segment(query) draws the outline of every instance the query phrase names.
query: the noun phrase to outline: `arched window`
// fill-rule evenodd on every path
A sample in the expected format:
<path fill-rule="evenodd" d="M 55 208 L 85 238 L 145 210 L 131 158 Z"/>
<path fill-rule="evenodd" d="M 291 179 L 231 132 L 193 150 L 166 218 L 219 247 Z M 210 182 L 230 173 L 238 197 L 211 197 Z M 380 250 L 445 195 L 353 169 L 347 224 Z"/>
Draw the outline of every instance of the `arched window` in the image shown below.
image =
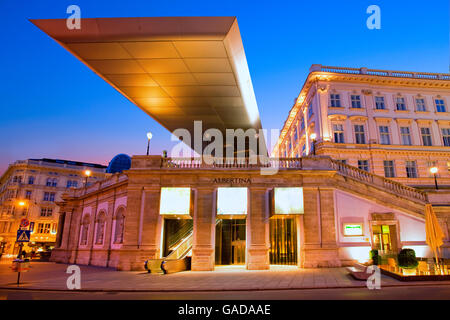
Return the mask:
<path fill-rule="evenodd" d="M 117 213 L 116 215 L 115 222 L 114 243 L 116 244 L 120 244 L 123 243 L 124 223 L 125 218 L 124 211 L 125 211 L 124 208 L 120 208 Z"/>
<path fill-rule="evenodd" d="M 82 222 L 81 228 L 81 232 L 80 245 L 87 245 L 88 239 L 89 228 L 90 222 L 90 215 L 88 214 L 86 214 L 83 219 Z"/>
<path fill-rule="evenodd" d="M 101 211 L 98 216 L 97 222 L 96 225 L 96 235 L 95 244 L 99 245 L 103 244 L 104 240 L 104 235 L 106 219 L 106 216 L 104 211 Z"/>

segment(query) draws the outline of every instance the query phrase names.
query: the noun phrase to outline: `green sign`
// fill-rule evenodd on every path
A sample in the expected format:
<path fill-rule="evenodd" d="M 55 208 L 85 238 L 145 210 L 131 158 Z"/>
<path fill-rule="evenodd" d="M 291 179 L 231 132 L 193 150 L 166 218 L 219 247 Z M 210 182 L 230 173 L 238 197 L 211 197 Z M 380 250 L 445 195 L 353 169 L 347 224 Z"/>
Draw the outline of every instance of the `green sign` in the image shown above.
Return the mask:
<path fill-rule="evenodd" d="M 362 236 L 363 234 L 362 224 L 345 224 L 344 227 L 344 235 L 347 236 Z"/>

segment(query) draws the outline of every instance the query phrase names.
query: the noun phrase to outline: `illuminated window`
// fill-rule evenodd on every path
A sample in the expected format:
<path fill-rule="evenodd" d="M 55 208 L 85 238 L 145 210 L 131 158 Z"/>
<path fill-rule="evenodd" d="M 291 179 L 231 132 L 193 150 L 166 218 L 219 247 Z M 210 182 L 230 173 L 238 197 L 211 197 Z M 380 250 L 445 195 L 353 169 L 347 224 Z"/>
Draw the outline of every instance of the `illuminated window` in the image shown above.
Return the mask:
<path fill-rule="evenodd" d="M 363 236 L 363 224 L 361 223 L 344 223 L 343 226 L 343 232 L 344 236 Z"/>
<path fill-rule="evenodd" d="M 223 187 L 217 189 L 217 215 L 247 215 L 247 188 L 243 187 Z"/>
<path fill-rule="evenodd" d="M 37 233 L 40 234 L 49 234 L 50 232 L 51 224 L 49 223 L 38 223 Z"/>
<path fill-rule="evenodd" d="M 163 187 L 161 189 L 160 210 L 160 214 L 179 215 L 190 215 L 191 192 L 191 188 L 177 188 Z"/>
<path fill-rule="evenodd" d="M 41 212 L 40 213 L 41 217 L 51 217 L 53 212 L 52 208 L 41 208 Z"/>
<path fill-rule="evenodd" d="M 375 103 L 376 109 L 380 110 L 384 110 L 385 108 L 385 102 L 384 97 L 380 96 L 376 96 L 375 99 Z"/>
<path fill-rule="evenodd" d="M 291 188 L 274 188 L 274 214 L 304 214 L 303 197 L 303 188 L 299 187 L 295 187 Z"/>

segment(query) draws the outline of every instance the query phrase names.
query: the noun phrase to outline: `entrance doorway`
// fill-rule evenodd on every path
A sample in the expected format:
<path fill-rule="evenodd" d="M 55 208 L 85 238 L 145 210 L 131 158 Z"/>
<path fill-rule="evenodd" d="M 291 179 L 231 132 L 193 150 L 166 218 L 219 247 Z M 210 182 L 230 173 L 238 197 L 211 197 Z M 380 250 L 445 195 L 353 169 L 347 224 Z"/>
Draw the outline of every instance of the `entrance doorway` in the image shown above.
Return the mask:
<path fill-rule="evenodd" d="M 245 264 L 246 242 L 246 219 L 218 219 L 216 223 L 216 233 L 215 256 L 215 261 L 216 265 Z"/>
<path fill-rule="evenodd" d="M 193 227 L 193 219 L 169 219 L 164 219 L 163 240 L 162 256 L 166 257 L 184 240 L 192 233 Z"/>
<path fill-rule="evenodd" d="M 373 248 L 379 250 L 381 254 L 393 253 L 397 253 L 397 247 L 396 226 L 394 225 L 372 225 L 373 235 Z"/>
<path fill-rule="evenodd" d="M 269 253 L 270 257 L 270 264 L 285 265 L 297 265 L 298 259 L 297 225 L 295 217 L 282 217 L 273 217 L 269 220 L 270 228 L 270 249 Z"/>

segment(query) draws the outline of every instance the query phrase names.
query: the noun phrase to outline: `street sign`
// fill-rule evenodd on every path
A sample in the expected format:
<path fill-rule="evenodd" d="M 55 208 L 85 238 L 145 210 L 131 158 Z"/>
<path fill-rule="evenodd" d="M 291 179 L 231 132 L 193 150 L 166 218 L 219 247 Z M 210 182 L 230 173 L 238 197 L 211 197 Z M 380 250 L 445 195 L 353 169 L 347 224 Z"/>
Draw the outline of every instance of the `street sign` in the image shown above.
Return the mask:
<path fill-rule="evenodd" d="M 21 228 L 25 228 L 29 226 L 29 222 L 30 223 L 28 219 L 24 218 L 20 220 L 20 226 Z"/>
<path fill-rule="evenodd" d="M 30 240 L 30 235 L 31 231 L 29 230 L 18 230 L 17 233 L 17 242 L 29 242 Z"/>

